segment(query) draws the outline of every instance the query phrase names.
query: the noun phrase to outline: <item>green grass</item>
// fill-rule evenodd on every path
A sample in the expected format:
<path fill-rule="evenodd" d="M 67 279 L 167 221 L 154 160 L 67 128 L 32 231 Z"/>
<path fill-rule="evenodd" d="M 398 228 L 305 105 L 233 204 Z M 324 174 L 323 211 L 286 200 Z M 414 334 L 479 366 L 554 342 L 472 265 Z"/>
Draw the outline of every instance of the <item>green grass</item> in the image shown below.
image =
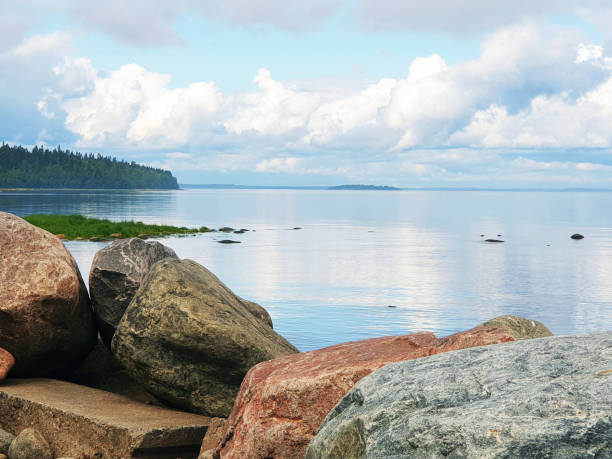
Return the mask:
<path fill-rule="evenodd" d="M 132 221 L 112 222 L 106 219 L 87 218 L 81 215 L 52 215 L 34 214 L 24 218 L 30 223 L 56 235 L 62 235 L 67 239 L 94 239 L 125 238 L 143 236 L 163 236 L 200 233 L 210 231 L 207 227 L 195 228 L 179 227 L 164 225 L 151 225 Z"/>

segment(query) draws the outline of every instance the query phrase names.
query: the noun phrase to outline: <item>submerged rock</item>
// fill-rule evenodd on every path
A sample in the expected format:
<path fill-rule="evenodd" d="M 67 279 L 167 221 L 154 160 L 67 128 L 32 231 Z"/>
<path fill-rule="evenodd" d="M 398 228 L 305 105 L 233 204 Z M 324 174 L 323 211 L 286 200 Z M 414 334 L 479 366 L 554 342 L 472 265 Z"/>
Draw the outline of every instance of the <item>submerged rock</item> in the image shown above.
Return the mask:
<path fill-rule="evenodd" d="M 599 376 L 603 370 L 612 369 L 612 332 L 591 335 L 554 337 L 468 349 L 446 354 L 391 364 L 364 378 L 351 389 L 328 415 L 306 452 L 307 459 L 341 457 L 364 458 L 397 457 L 612 457 L 612 375 Z M 336 455 L 340 450 L 348 456 Z"/>
<path fill-rule="evenodd" d="M 141 287 L 127 309 L 117 328 L 112 344 L 112 351 L 134 379 L 159 398 L 174 406 L 215 417 L 224 417 L 229 414 L 241 383 L 248 370 L 257 363 L 297 352 L 293 346 L 273 330 L 266 321 L 252 313 L 253 308 L 248 306 L 205 268 L 191 260 L 166 259 L 155 264 L 143 281 Z"/>
<path fill-rule="evenodd" d="M 62 242 L 50 233 L 34 226 L 22 219 L 8 213 L 0 212 L 0 346 L 12 354 L 16 363 L 11 372 L 11 376 L 20 377 L 62 373 L 76 366 L 94 346 L 97 335 L 88 294 L 75 261 Z"/>
<path fill-rule="evenodd" d="M 97 252 L 93 260 L 89 276 L 89 285 L 92 303 L 101 337 L 106 346 L 110 348 L 110 344 L 117 325 L 143 279 L 154 263 L 166 258 L 178 258 L 174 251 L 158 242 L 146 242 L 140 238 L 131 238 L 114 242 Z"/>
<path fill-rule="evenodd" d="M 318 350 L 292 355 L 261 363 L 250 370 L 244 380 L 220 442 L 217 446 L 215 457 L 236 457 L 265 458 L 269 457 L 302 458 L 309 443 L 327 414 L 355 383 L 373 371 L 392 362 L 417 358 L 464 348 L 512 341 L 516 339 L 513 330 L 504 326 L 480 326 L 473 329 L 442 338 L 437 338 L 430 332 L 380 338 L 341 344 Z"/>

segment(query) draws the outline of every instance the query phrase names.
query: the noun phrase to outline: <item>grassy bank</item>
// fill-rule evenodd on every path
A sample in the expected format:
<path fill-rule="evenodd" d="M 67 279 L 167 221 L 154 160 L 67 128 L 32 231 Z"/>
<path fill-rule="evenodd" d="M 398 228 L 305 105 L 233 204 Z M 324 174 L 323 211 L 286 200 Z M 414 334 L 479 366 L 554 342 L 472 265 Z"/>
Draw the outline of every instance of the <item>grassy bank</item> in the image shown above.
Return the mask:
<path fill-rule="evenodd" d="M 161 236 L 202 233 L 210 231 L 207 227 L 195 228 L 179 227 L 164 225 L 152 225 L 132 221 L 114 222 L 104 219 L 88 218 L 81 215 L 51 215 L 35 214 L 25 217 L 25 220 L 56 235 L 61 235 L 67 239 L 104 239 L 155 236 Z"/>

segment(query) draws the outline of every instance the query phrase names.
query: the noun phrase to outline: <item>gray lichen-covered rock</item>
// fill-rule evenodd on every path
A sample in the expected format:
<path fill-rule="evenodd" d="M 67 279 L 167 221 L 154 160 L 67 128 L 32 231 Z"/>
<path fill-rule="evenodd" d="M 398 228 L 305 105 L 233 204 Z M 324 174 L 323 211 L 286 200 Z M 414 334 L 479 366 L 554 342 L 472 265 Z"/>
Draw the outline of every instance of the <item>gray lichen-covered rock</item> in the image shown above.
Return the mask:
<path fill-rule="evenodd" d="M 165 258 L 177 258 L 176 252 L 158 242 L 147 242 L 139 238 L 131 238 L 116 241 L 97 252 L 92 263 L 89 278 L 90 295 L 100 335 L 104 343 L 109 347 L 117 325 L 141 283 L 153 264 Z"/>
<path fill-rule="evenodd" d="M 277 333 L 263 320 L 253 314 L 249 308 L 207 269 L 190 260 L 166 259 L 155 264 L 143 281 L 141 287 L 128 307 L 112 339 L 112 351 L 133 378 L 158 397 L 172 405 L 214 417 L 226 417 L 230 412 L 242 380 L 249 369 L 257 363 L 297 352 L 293 346 Z"/>
<path fill-rule="evenodd" d="M 520 457 L 560 457 L 565 458 L 612 457 L 612 332 L 589 335 L 543 338 L 469 349 L 387 365 L 358 382 L 328 415 L 306 452 L 306 459 L 322 458 L 453 457 L 501 458 Z"/>
<path fill-rule="evenodd" d="M 12 443 L 9 449 L 8 454 L 9 459 L 53 459 L 53 454 L 49 445 L 45 438 L 35 429 L 31 428 L 27 428 L 18 435 Z"/>

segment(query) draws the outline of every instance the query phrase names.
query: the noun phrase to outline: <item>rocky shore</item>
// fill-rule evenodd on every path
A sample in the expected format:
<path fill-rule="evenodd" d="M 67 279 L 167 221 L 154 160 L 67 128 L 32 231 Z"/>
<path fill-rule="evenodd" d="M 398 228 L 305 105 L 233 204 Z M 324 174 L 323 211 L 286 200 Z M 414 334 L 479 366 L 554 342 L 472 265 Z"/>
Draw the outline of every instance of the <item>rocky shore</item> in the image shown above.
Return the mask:
<path fill-rule="evenodd" d="M 0 212 L 0 459 L 43 458 L 274 458 L 485 457 L 612 457 L 612 333 L 555 338 L 542 323 L 518 317 L 502 316 L 463 332 L 439 339 L 429 332 L 351 342 L 302 353 L 276 332 L 269 315 L 263 307 L 237 296 L 206 268 L 190 260 L 181 260 L 163 244 L 135 238 L 118 240 L 98 252 L 92 264 L 87 293 L 76 263 L 59 238 L 11 214 Z"/>

